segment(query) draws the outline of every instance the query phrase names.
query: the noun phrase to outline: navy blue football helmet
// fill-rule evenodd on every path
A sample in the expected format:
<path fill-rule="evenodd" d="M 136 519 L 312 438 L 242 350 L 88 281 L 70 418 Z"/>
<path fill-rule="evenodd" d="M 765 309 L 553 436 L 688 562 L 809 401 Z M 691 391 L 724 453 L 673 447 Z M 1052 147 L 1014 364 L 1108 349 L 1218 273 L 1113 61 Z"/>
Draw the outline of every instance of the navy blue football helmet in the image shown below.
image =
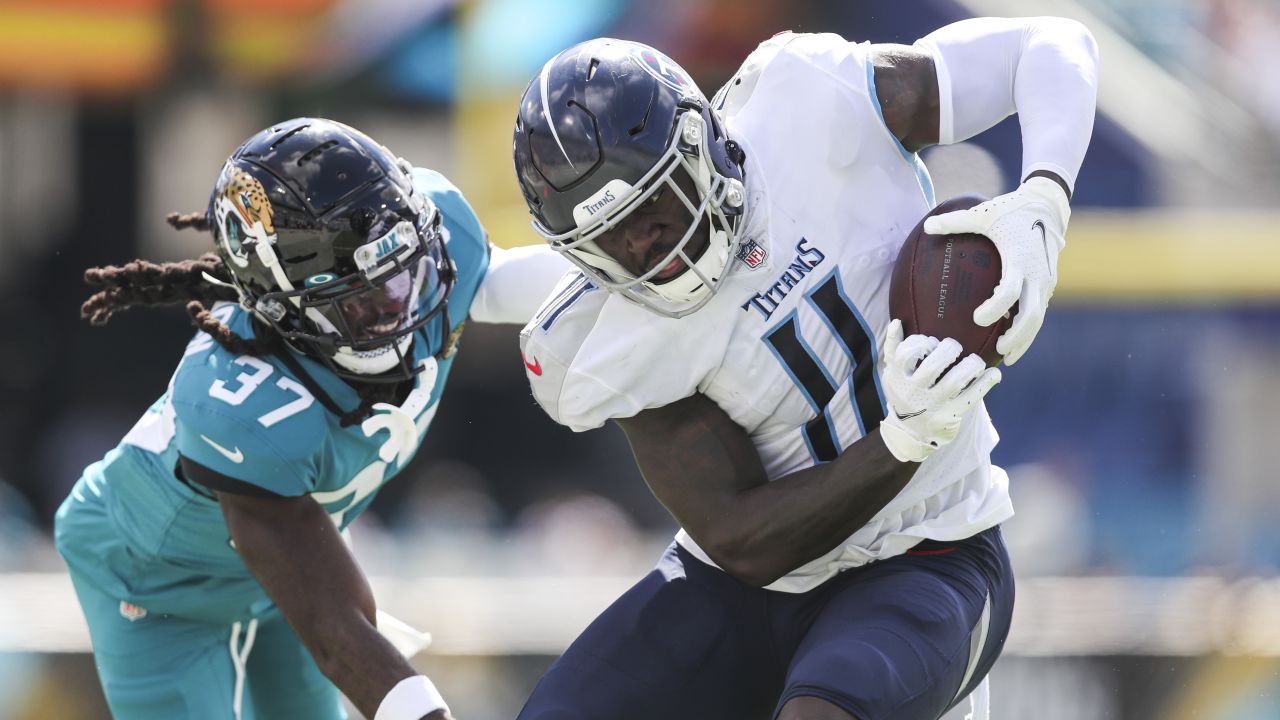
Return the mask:
<path fill-rule="evenodd" d="M 362 382 L 399 382 L 422 369 L 410 360 L 414 334 L 434 321 L 433 352 L 448 347 L 447 301 L 456 275 L 445 248 L 438 207 L 413 187 L 410 166 L 364 134 L 341 123 L 315 118 L 296 118 L 261 131 L 242 144 L 225 163 L 213 189 L 208 212 L 217 248 L 243 304 L 299 350 L 327 364 L 337 375 Z"/>
<path fill-rule="evenodd" d="M 707 302 L 730 270 L 738 248 L 737 226 L 745 205 L 741 152 L 731 143 L 710 103 L 683 69 L 656 49 L 634 42 L 600 37 L 571 47 L 550 59 L 524 90 L 514 131 L 514 161 L 518 180 L 538 232 L 597 283 L 662 314 L 676 318 L 694 311 Z M 631 213 L 670 189 L 689 212 L 689 226 L 682 239 L 647 271 L 631 272 L 594 241 L 618 225 Z M 676 260 L 683 261 L 685 271 L 664 280 L 656 277 Z M 691 241 L 699 232 L 711 235 L 707 244 Z M 692 196 L 679 186 L 694 188 Z"/>

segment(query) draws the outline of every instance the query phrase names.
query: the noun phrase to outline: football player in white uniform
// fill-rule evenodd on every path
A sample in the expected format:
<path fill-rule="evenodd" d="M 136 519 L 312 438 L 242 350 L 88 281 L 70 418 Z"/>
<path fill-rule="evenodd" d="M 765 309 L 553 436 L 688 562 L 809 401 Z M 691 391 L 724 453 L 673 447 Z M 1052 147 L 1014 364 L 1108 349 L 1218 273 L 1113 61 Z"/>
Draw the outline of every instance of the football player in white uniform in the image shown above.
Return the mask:
<path fill-rule="evenodd" d="M 538 231 L 577 266 L 522 333 L 522 350 L 535 398 L 557 422 L 582 431 L 613 419 L 625 430 L 647 483 L 683 527 L 656 569 L 604 612 L 547 672 L 520 715 L 521 719 L 746 718 L 897 720 L 936 718 L 979 687 L 1003 646 L 1012 610 L 1013 581 L 998 525 L 1012 515 L 1005 473 L 989 460 L 998 438 L 981 400 L 1001 375 L 950 339 L 910 336 L 887 313 L 890 270 L 907 233 L 935 204 L 929 177 L 916 152 L 927 145 L 962 141 L 1017 111 L 1023 134 L 1023 181 L 1017 189 L 974 208 L 929 219 L 929 233 L 984 232 L 1002 254 L 1003 281 L 974 319 L 987 326 L 1017 305 L 1013 323 L 996 346 L 1010 365 L 1021 357 L 1039 329 L 1056 277 L 1073 184 L 1092 132 L 1098 55 L 1089 31 L 1073 20 L 972 19 L 940 29 L 911 46 L 855 44 L 835 35 L 782 33 L 762 44 L 711 102 L 669 57 L 638 43 L 599 38 L 570 48 L 549 60 L 524 92 L 513 138 L 517 176 Z"/>

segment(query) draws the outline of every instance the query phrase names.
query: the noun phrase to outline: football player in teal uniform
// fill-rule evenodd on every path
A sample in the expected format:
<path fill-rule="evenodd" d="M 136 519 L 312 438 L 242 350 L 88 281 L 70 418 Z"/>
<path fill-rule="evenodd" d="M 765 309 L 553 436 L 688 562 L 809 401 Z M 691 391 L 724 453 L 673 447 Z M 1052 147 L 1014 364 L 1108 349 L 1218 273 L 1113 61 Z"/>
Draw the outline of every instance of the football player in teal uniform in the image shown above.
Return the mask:
<path fill-rule="evenodd" d="M 198 328 L 162 396 L 104 459 L 88 467 L 56 515 L 56 538 L 88 621 L 100 678 L 113 716 L 124 719 L 225 718 L 344 718 L 339 690 L 371 719 L 449 718 L 448 707 L 429 679 L 417 673 L 378 626 L 374 598 L 341 533 L 415 454 L 436 412 L 465 321 L 526 322 L 568 266 L 541 247 L 503 251 L 490 245 L 477 218 L 458 190 L 437 172 L 412 167 L 372 139 L 336 121 L 301 118 L 273 126 L 253 136 L 231 155 L 220 172 L 206 214 L 171 217 L 171 223 L 211 230 L 217 253 L 178 263 L 137 263 L 89 270 L 86 279 L 104 288 L 84 305 L 84 315 L 97 325 L 133 305 L 184 303 Z"/>

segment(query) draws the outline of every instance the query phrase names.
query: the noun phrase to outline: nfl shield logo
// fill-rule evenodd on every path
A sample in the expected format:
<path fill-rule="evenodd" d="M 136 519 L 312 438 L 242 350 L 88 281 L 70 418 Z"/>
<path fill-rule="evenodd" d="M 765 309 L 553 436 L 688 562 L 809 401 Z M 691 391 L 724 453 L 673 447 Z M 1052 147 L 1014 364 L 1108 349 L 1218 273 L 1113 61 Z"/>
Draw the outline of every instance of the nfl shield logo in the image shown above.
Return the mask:
<path fill-rule="evenodd" d="M 737 256 L 741 260 L 751 269 L 757 268 L 763 263 L 767 256 L 765 249 L 754 240 L 749 240 L 740 248 Z"/>
<path fill-rule="evenodd" d="M 122 617 L 132 622 L 139 620 L 147 615 L 147 610 L 131 603 L 124 601 L 120 601 L 119 611 Z"/>

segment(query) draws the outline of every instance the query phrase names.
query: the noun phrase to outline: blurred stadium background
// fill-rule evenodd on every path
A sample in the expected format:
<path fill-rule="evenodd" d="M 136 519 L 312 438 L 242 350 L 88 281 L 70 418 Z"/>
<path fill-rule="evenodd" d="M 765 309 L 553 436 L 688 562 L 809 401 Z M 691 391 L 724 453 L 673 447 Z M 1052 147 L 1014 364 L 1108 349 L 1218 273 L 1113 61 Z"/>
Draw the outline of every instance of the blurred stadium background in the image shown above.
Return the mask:
<path fill-rule="evenodd" d="M 907 42 L 946 22 L 974 15 L 1063 15 L 1083 20 L 1099 39 L 1103 61 L 1097 126 L 1079 182 L 1057 298 L 1036 347 L 987 400 L 1002 437 L 995 459 L 1009 470 L 1018 516 L 1005 527 L 1020 577 L 1018 607 L 1010 643 L 992 678 L 996 720 L 1257 720 L 1280 717 L 1280 419 L 1280 213 L 1280 4 L 1274 0 L 933 0 L 844 2 L 737 0 L 0 0 L 0 539 L 0 719 L 107 718 L 81 617 L 49 536 L 52 513 L 84 466 L 110 449 L 163 388 L 191 330 L 181 312 L 133 312 L 95 330 L 77 319 L 85 267 L 130 260 L 191 258 L 206 249 L 207 235 L 169 232 L 163 214 L 203 209 L 220 163 L 241 139 L 275 120 L 303 114 L 334 117 L 363 129 L 415 163 L 440 169 L 461 186 L 500 245 L 534 243 L 510 168 L 510 128 L 520 90 L 545 59 L 568 44 L 602 33 L 649 42 L 681 62 L 710 93 L 757 43 L 779 30 L 830 31 L 858 40 Z M 594 614 L 648 569 L 675 529 L 635 472 L 625 441 L 611 428 L 577 436 L 549 422 L 529 397 L 512 327 L 472 326 L 436 427 L 416 460 L 354 528 L 356 546 L 385 608 L 436 634 L 436 645 L 416 661 L 437 680 L 463 720 L 512 718 L 541 672 Z M 971 189 L 994 195 L 1016 184 L 1020 153 L 1016 121 L 1009 120 L 975 141 L 926 153 L 941 198 Z"/>

